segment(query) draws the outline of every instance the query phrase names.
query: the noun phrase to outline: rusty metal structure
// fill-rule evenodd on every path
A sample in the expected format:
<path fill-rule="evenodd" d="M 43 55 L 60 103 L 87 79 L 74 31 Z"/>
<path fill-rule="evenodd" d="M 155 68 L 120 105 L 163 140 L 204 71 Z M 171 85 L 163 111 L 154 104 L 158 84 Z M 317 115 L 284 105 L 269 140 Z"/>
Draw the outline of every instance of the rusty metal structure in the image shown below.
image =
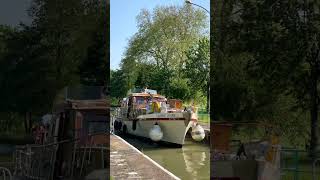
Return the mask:
<path fill-rule="evenodd" d="M 53 108 L 51 121 L 43 138 L 42 144 L 31 144 L 23 146 L 17 146 L 14 155 L 14 169 L 13 176 L 17 177 L 21 177 L 38 180 L 49 180 L 65 178 L 72 179 L 83 179 L 86 177 L 90 179 L 89 174 L 94 175 L 96 171 L 107 171 L 109 164 L 107 161 L 109 154 L 109 104 L 106 97 L 101 93 L 89 98 L 84 98 L 72 97 L 71 99 L 67 90 L 62 102 L 61 99 Z M 86 92 L 81 87 L 81 92 L 77 89 L 78 95 L 84 94 L 87 96 Z M 96 93 L 104 89 L 99 87 L 94 89 Z"/>
<path fill-rule="evenodd" d="M 260 139 L 257 139 L 241 142 L 241 140 L 231 140 L 232 136 L 233 126 L 254 126 L 249 128 L 254 130 L 258 126 L 264 127 L 264 129 L 268 129 L 272 128 L 269 124 L 249 123 L 211 122 L 211 165 L 211 173 L 214 179 L 232 178 L 236 179 L 255 180 L 271 179 L 280 180 L 280 154 L 281 148 L 278 137 L 270 134 Z M 231 145 L 236 142 L 238 144 Z"/>

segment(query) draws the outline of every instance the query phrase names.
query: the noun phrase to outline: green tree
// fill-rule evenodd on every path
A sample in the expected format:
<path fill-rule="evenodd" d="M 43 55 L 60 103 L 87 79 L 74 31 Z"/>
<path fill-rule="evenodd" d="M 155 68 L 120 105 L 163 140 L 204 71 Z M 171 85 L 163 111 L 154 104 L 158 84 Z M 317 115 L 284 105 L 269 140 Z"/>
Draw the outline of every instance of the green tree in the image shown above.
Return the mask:
<path fill-rule="evenodd" d="M 188 99 L 189 99 L 191 95 L 188 79 L 184 78 L 174 78 L 176 79 L 172 79 L 169 85 L 170 91 L 168 95 L 169 98 Z"/>
<path fill-rule="evenodd" d="M 138 78 L 147 77 L 151 78 L 149 86 L 158 90 L 166 95 L 170 94 L 170 83 L 173 83 L 175 78 L 183 78 L 184 75 L 182 63 L 183 65 L 187 59 L 186 52 L 192 44 L 196 44 L 200 38 L 207 36 L 206 27 L 207 27 L 206 14 L 200 10 L 195 10 L 189 6 L 178 7 L 172 6 L 164 7 L 156 7 L 152 13 L 144 9 L 137 18 L 138 24 L 138 32 L 130 39 L 129 44 L 125 53 L 125 57 L 122 61 L 121 69 L 127 74 L 128 82 L 128 87 L 133 87 Z M 145 71 L 139 72 L 141 67 L 139 64 L 145 64 L 155 66 L 151 73 L 147 71 L 147 75 L 143 75 Z M 162 83 L 158 83 L 160 79 Z M 141 85 L 141 79 L 139 79 L 140 83 Z"/>
<path fill-rule="evenodd" d="M 209 98 L 210 94 L 209 93 L 210 89 L 209 82 L 209 63 L 210 55 L 209 57 L 210 50 L 210 46 L 208 38 L 204 38 L 199 40 L 198 44 L 195 45 L 190 48 L 191 49 L 187 51 L 186 57 L 187 55 L 187 59 L 185 62 L 185 67 L 184 72 L 185 76 L 189 79 L 189 83 L 187 84 L 192 87 L 191 88 L 193 94 L 196 94 L 196 91 L 201 91 L 202 93 L 203 94 L 207 96 L 207 110 L 209 113 Z"/>
<path fill-rule="evenodd" d="M 319 77 L 319 25 L 319 12 L 316 7 L 319 5 L 314 1 L 268 1 L 262 0 L 256 1 L 240 0 L 232 5 L 227 2 L 223 2 L 215 1 L 218 8 L 215 12 L 217 19 L 213 24 L 216 35 L 216 40 L 214 44 L 216 65 L 215 70 L 224 70 L 220 67 L 229 62 L 230 57 L 245 53 L 247 57 L 243 59 L 245 65 L 243 70 L 247 76 L 246 85 L 248 88 L 238 91 L 251 96 L 253 95 L 256 113 L 246 111 L 255 119 L 276 119 L 282 123 L 278 126 L 289 125 L 284 121 L 288 118 L 278 118 L 284 116 L 288 117 L 297 116 L 298 112 L 309 112 L 311 116 L 305 116 L 310 118 L 311 144 L 311 153 L 314 158 L 315 152 L 318 145 L 318 107 L 319 91 L 318 87 Z M 226 76 L 221 73 L 215 72 L 216 77 L 214 83 L 216 88 L 224 82 L 220 79 L 226 80 Z M 276 109 L 280 103 L 287 103 L 287 112 L 282 111 L 280 114 Z M 261 114 L 266 114 L 266 111 L 273 115 L 261 117 Z M 282 97 L 286 100 L 280 102 L 275 100 Z M 214 94 L 215 98 L 223 97 L 220 94 Z M 291 127 L 302 124 L 300 123 L 294 123 Z M 242 98 L 240 102 L 245 102 Z M 272 98 L 274 102 L 269 102 Z M 278 124 L 274 120 L 273 124 Z"/>
<path fill-rule="evenodd" d="M 26 132 L 29 129 L 31 122 L 30 116 L 32 111 L 40 113 L 43 112 L 48 112 L 48 110 L 51 106 L 52 101 L 55 91 L 51 84 L 52 72 L 51 67 L 48 65 L 43 56 L 44 49 L 39 46 L 40 37 L 38 32 L 34 28 L 30 28 L 25 26 L 23 30 L 18 32 L 7 40 L 7 45 L 8 51 L 4 56 L 2 63 L 3 70 L 1 86 L 2 92 L 1 110 L 9 112 L 17 112 L 25 116 Z"/>
<path fill-rule="evenodd" d="M 110 79 L 110 85 L 111 89 L 110 93 L 111 97 L 118 98 L 123 98 L 126 94 L 127 93 L 126 84 L 125 78 L 122 70 L 111 70 Z"/>
<path fill-rule="evenodd" d="M 263 1 L 260 3 L 254 4 L 246 3 L 245 7 L 256 10 L 243 12 L 242 17 L 246 23 L 243 24 L 243 30 L 240 35 L 243 39 L 247 39 L 244 43 L 244 47 L 255 55 L 250 64 L 250 70 L 254 75 L 262 80 L 270 87 L 278 91 L 282 91 L 293 96 L 296 100 L 294 106 L 309 111 L 310 115 L 311 124 L 310 128 L 311 132 L 310 152 L 314 158 L 318 143 L 318 115 L 319 111 L 318 106 L 319 92 L 318 88 L 319 78 L 319 54 L 320 50 L 319 45 L 320 30 L 318 25 L 319 23 L 319 11 L 316 9 L 317 3 L 312 1 L 305 2 L 295 1 L 297 2 L 288 1 L 284 1 L 280 3 Z M 253 23 L 253 19 L 259 20 Z M 263 33 L 258 29 L 264 29 Z"/>
<path fill-rule="evenodd" d="M 90 21 L 94 22 L 93 27 L 91 31 L 91 43 L 88 48 L 86 57 L 81 64 L 79 68 L 80 78 L 80 82 L 85 85 L 90 85 L 99 86 L 103 85 L 106 86 L 108 81 L 107 80 L 109 65 L 109 58 L 107 58 L 107 43 L 109 43 L 107 39 L 109 36 L 107 30 L 106 32 L 106 27 L 108 27 L 108 20 L 106 8 L 107 8 L 105 1 L 88 1 L 85 7 L 87 10 L 87 20 L 85 21 Z"/>
<path fill-rule="evenodd" d="M 18 113 L 25 116 L 25 127 L 28 132 L 31 124 L 31 113 L 40 115 L 51 110 L 53 100 L 58 92 L 65 86 L 79 83 L 81 78 L 83 80 L 91 79 L 84 83 L 91 83 L 102 84 L 106 82 L 107 73 L 98 77 L 96 73 L 94 81 L 89 71 L 93 72 L 94 65 L 100 65 L 97 71 L 104 73 L 107 66 L 104 60 L 106 59 L 105 46 L 105 22 L 101 22 L 104 18 L 104 1 L 60 1 L 34 0 L 29 12 L 33 21 L 31 25 L 20 25 L 17 29 L 0 28 L 1 35 L 0 36 L 0 65 L 1 70 L 0 77 L 1 100 L 0 104 L 2 111 L 8 113 Z M 79 78 L 79 65 L 88 64 L 87 72 L 84 71 Z M 99 59 L 103 63 L 93 62 Z M 97 14 L 98 9 L 100 13 Z"/>

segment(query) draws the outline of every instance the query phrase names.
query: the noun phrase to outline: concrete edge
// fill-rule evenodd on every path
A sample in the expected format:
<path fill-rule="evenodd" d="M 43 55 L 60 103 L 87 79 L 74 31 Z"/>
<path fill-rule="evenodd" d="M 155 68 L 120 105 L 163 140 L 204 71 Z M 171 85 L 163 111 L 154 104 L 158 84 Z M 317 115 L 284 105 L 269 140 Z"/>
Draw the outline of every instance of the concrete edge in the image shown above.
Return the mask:
<path fill-rule="evenodd" d="M 130 144 L 120 137 L 114 134 L 111 134 L 118 138 L 126 144 L 136 151 L 151 162 L 162 170 L 173 178 L 177 180 L 182 180 L 176 176 L 172 173 L 157 163 L 149 157 L 144 154 L 136 148 Z"/>

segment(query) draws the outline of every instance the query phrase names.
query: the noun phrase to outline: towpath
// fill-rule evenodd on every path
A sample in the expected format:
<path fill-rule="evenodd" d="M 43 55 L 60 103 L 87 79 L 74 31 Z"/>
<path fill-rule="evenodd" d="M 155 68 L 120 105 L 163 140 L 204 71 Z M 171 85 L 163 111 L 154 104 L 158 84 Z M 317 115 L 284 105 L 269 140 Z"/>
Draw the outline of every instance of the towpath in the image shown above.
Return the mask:
<path fill-rule="evenodd" d="M 110 170 L 112 178 L 118 180 L 137 179 L 160 180 L 173 180 L 180 179 L 167 170 L 142 153 L 134 147 L 118 136 L 114 135 L 110 135 L 110 149 L 111 147 L 110 156 Z"/>

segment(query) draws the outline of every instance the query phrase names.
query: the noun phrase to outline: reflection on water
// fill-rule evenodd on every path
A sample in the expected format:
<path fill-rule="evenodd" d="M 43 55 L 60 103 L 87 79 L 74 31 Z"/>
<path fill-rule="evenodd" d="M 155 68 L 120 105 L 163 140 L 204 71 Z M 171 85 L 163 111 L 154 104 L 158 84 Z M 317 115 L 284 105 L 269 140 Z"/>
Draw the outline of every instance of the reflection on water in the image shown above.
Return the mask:
<path fill-rule="evenodd" d="M 134 137 L 125 136 L 124 139 L 155 161 L 168 170 L 180 178 L 184 180 L 205 180 L 209 179 L 210 173 L 209 171 L 210 167 L 209 161 L 210 162 L 209 146 L 204 144 L 194 142 L 192 139 L 186 139 L 185 144 L 182 148 L 173 148 L 162 145 L 157 144 L 147 140 Z"/>

